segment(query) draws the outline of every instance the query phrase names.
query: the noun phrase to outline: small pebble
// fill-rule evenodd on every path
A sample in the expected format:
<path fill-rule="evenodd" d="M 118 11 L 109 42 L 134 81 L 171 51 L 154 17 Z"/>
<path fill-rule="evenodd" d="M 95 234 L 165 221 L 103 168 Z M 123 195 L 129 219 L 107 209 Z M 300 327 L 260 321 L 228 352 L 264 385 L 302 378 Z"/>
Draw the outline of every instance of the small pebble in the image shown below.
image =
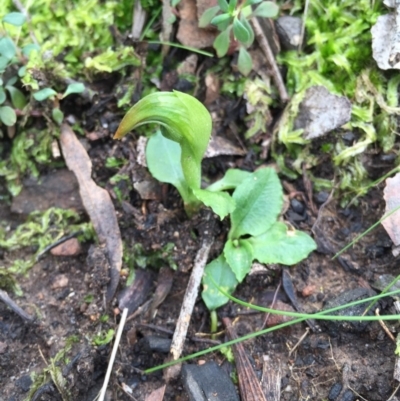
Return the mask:
<path fill-rule="evenodd" d="M 295 213 L 301 214 L 304 212 L 305 208 L 304 204 L 301 202 L 294 198 L 290 201 L 291 207 Z"/>
<path fill-rule="evenodd" d="M 335 401 L 340 394 L 341 391 L 343 386 L 342 385 L 341 383 L 335 383 L 331 388 L 328 395 L 328 400 L 331 401 Z"/>
<path fill-rule="evenodd" d="M 320 191 L 316 196 L 315 198 L 317 203 L 321 204 L 325 203 L 328 199 L 329 197 L 329 193 L 324 191 Z"/>

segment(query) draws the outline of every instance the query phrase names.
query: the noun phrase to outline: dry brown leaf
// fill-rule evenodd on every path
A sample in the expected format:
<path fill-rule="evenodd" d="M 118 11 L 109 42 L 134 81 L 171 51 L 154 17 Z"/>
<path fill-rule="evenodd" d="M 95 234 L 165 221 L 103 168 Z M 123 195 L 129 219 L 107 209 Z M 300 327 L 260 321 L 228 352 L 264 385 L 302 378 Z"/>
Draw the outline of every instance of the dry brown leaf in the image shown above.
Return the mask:
<path fill-rule="evenodd" d="M 177 35 L 178 40 L 184 45 L 200 49 L 208 47 L 211 47 L 218 33 L 216 32 L 204 29 L 198 27 L 197 9 L 195 0 L 182 0 L 179 4 L 180 15 L 181 21 L 180 19 Z"/>
<path fill-rule="evenodd" d="M 166 387 L 165 383 L 164 385 L 157 389 L 153 391 L 146 397 L 145 401 L 162 401 L 163 399 Z"/>
<path fill-rule="evenodd" d="M 108 303 L 113 298 L 119 282 L 122 259 L 122 245 L 121 236 L 116 216 L 114 207 L 109 194 L 106 190 L 98 186 L 91 178 L 92 168 L 92 163 L 86 151 L 72 130 L 67 124 L 62 124 L 60 140 L 62 150 L 67 166 L 75 175 L 79 184 L 79 190 L 83 204 L 91 220 L 99 240 L 100 244 L 105 246 L 107 256 L 110 267 L 110 281 L 107 288 L 106 298 Z"/>

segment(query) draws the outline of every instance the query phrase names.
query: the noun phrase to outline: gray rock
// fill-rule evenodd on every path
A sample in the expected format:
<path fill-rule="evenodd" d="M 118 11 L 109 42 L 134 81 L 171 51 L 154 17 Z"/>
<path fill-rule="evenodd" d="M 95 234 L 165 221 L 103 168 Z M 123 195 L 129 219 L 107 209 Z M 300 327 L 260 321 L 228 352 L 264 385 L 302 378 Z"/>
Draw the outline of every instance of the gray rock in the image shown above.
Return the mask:
<path fill-rule="evenodd" d="M 286 50 L 297 50 L 299 46 L 301 37 L 302 22 L 301 18 L 290 16 L 281 16 L 276 21 L 276 30 L 279 37 L 282 48 Z"/>
<path fill-rule="evenodd" d="M 351 117 L 351 102 L 345 97 L 331 94 L 324 86 L 312 86 L 306 92 L 304 98 L 300 105 L 298 115 L 294 123 L 294 130 L 304 129 L 303 136 L 306 139 L 314 139 L 322 136 L 340 127 L 349 121 Z"/>
<path fill-rule="evenodd" d="M 199 365 L 187 364 L 182 367 L 182 378 L 183 384 L 189 396 L 190 401 L 240 401 L 234 386 L 230 378 L 213 360 L 203 365 Z"/>

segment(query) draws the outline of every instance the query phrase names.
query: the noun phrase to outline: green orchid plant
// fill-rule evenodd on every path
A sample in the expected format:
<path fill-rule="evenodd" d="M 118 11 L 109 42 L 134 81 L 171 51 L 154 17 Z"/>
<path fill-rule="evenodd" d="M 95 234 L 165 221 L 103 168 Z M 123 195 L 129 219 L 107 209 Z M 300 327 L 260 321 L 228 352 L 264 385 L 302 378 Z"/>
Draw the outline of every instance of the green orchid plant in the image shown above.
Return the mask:
<path fill-rule="evenodd" d="M 307 234 L 288 226 L 279 219 L 283 203 L 283 190 L 276 171 L 271 167 L 262 168 L 252 173 L 236 169 L 228 170 L 223 178 L 205 189 L 201 189 L 201 163 L 211 135 L 211 117 L 206 108 L 195 97 L 175 91 L 150 94 L 141 100 L 128 111 L 115 134 L 115 138 L 120 138 L 136 127 L 153 123 L 159 124 L 161 130 L 151 136 L 147 143 L 146 152 L 147 165 L 152 175 L 160 181 L 174 185 L 182 196 L 187 214 L 191 216 L 204 205 L 210 208 L 222 219 L 229 215 L 231 226 L 222 254 L 206 266 L 203 287 L 202 298 L 211 312 L 212 330 L 216 330 L 216 309 L 228 302 L 229 298 L 220 292 L 218 287 L 223 289 L 227 294 L 232 294 L 238 284 L 242 282 L 250 271 L 254 260 L 264 263 L 279 263 L 292 266 L 307 257 L 310 252 L 316 249 L 315 241 Z"/>

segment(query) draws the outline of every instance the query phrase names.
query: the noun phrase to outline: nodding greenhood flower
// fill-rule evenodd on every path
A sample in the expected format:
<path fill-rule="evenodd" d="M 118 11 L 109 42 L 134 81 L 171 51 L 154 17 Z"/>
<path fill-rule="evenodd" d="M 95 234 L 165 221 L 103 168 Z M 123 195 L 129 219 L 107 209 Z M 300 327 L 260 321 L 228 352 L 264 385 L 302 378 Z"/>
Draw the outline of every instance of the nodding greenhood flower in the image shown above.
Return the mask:
<path fill-rule="evenodd" d="M 190 189 L 200 189 L 201 179 L 201 162 L 211 136 L 212 124 L 211 116 L 205 107 L 196 98 L 181 92 L 176 91 L 172 92 L 161 92 L 153 93 L 145 97 L 133 106 L 124 117 L 119 126 L 114 138 L 119 139 L 135 128 L 145 124 L 155 123 L 160 125 L 164 136 L 169 139 L 179 143 L 181 147 L 181 163 L 185 179 Z"/>

